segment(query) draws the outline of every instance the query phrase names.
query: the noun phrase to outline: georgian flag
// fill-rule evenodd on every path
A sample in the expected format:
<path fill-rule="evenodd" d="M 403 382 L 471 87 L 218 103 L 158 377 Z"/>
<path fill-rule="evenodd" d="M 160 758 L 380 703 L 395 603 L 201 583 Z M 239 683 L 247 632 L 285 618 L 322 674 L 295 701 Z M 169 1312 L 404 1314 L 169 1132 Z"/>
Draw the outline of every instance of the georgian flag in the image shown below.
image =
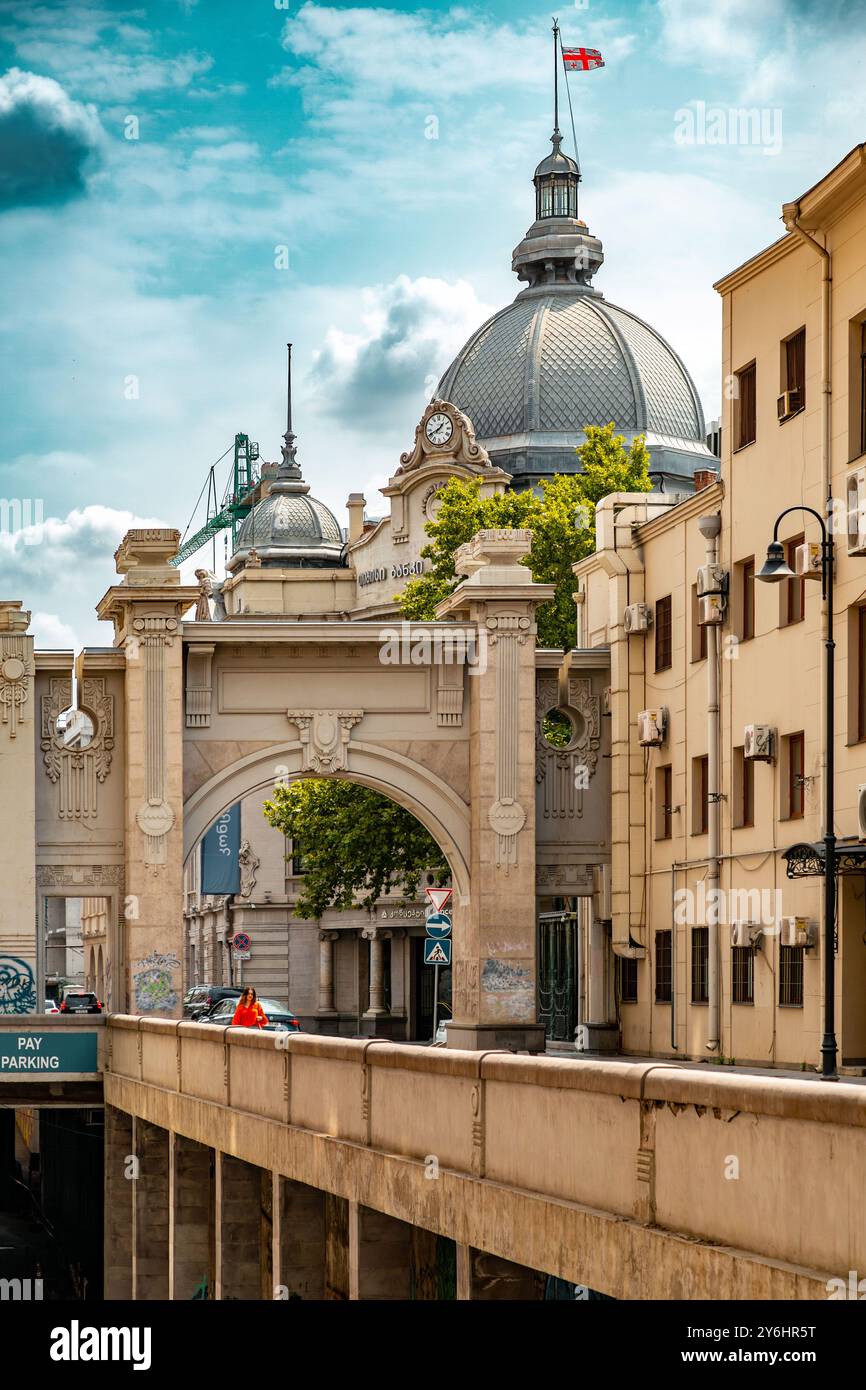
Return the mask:
<path fill-rule="evenodd" d="M 566 70 L 574 70 L 587 71 L 605 66 L 601 53 L 597 50 L 582 48 L 568 48 L 562 47 L 562 54 L 563 63 Z"/>

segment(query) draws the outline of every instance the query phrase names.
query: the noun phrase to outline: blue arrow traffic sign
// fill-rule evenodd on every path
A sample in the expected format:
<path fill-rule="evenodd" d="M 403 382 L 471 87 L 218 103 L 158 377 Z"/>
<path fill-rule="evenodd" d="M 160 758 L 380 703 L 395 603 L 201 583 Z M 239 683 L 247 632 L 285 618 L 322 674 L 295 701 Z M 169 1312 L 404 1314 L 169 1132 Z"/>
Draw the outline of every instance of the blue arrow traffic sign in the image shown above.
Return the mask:
<path fill-rule="evenodd" d="M 451 950 L 452 944 L 450 940 L 438 940 L 429 937 L 424 943 L 424 964 L 451 966 Z"/>
<path fill-rule="evenodd" d="M 452 921 L 449 914 L 442 912 L 433 913 L 426 919 L 425 928 L 428 938 L 443 939 L 449 937 L 452 931 Z"/>

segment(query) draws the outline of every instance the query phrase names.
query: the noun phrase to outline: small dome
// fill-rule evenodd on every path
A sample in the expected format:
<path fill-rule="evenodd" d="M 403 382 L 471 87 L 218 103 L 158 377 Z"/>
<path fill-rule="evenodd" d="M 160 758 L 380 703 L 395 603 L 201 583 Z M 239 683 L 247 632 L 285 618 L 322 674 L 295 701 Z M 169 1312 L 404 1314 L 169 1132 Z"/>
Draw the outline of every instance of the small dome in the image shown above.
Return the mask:
<path fill-rule="evenodd" d="M 553 174 L 560 175 L 572 175 L 576 178 L 581 177 L 576 161 L 562 152 L 561 145 L 561 137 L 557 130 L 552 138 L 553 150 L 537 167 L 534 175 L 535 179 Z"/>
<path fill-rule="evenodd" d="M 284 453 L 284 460 L 268 495 L 255 505 L 239 527 L 235 550 L 227 566 L 232 571 L 246 566 L 251 550 L 255 550 L 258 563 L 265 567 L 332 567 L 344 564 L 344 543 L 341 529 L 334 515 L 324 503 L 309 496 L 309 487 L 303 480 L 294 458 L 294 449 L 290 446 Z"/>

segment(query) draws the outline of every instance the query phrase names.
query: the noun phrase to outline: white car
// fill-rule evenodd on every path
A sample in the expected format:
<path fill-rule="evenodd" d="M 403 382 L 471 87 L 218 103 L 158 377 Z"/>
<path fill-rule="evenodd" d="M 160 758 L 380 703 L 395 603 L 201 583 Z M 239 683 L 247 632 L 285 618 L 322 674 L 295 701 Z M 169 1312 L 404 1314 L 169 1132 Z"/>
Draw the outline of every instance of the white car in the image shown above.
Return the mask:
<path fill-rule="evenodd" d="M 47 1014 L 59 1014 L 60 1010 L 56 1002 L 51 999 L 46 999 L 43 1012 Z"/>

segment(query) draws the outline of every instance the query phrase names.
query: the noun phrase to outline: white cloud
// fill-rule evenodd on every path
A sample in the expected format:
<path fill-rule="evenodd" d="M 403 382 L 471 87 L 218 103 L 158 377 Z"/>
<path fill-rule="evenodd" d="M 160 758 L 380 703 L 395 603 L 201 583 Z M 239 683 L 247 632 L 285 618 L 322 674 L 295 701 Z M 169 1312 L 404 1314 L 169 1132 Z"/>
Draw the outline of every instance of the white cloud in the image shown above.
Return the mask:
<path fill-rule="evenodd" d="M 441 373 L 465 341 L 491 311 L 478 301 L 474 290 L 465 280 L 452 284 L 437 278 L 399 276 L 389 284 L 362 290 L 361 327 L 356 333 L 332 325 L 326 332 L 323 346 L 314 353 L 311 375 L 318 395 L 328 412 L 343 417 L 346 423 L 377 419 L 394 412 L 395 399 L 410 397 L 421 409 Z"/>
<path fill-rule="evenodd" d="M 80 643 L 75 628 L 64 622 L 55 614 L 38 611 L 33 611 L 29 631 L 34 635 L 37 648 L 43 650 L 79 650 Z"/>
<path fill-rule="evenodd" d="M 751 65 L 757 56 L 757 50 L 781 31 L 785 17 L 784 0 L 659 0 L 658 7 L 662 22 L 660 48 L 668 62 L 692 64 L 704 68 L 717 66 L 729 73 L 736 64 Z"/>
<path fill-rule="evenodd" d="M 0 208 L 62 203 L 85 192 L 87 169 L 92 167 L 104 144 L 104 133 L 94 107 L 73 100 L 56 80 L 14 67 L 0 78 Z"/>

